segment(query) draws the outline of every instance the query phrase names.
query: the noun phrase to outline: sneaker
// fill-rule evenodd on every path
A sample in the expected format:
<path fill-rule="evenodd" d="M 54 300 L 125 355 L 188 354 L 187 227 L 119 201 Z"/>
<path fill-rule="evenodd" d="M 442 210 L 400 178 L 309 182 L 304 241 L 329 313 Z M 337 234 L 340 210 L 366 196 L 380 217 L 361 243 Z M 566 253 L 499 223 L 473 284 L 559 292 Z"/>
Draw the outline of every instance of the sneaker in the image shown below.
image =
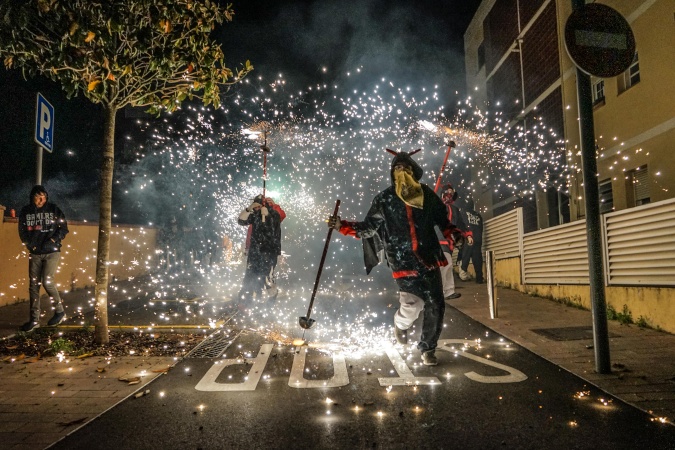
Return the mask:
<path fill-rule="evenodd" d="M 445 300 L 449 300 L 454 299 L 461 297 L 461 294 L 456 292 L 445 296 Z"/>
<path fill-rule="evenodd" d="M 398 344 L 404 345 L 408 343 L 407 334 L 407 330 L 402 330 L 395 326 L 395 337 Z"/>
<path fill-rule="evenodd" d="M 66 319 L 66 315 L 65 311 L 59 313 L 58 312 L 54 314 L 54 315 L 48 322 L 48 326 L 55 326 L 60 324 Z"/>
<path fill-rule="evenodd" d="M 30 321 L 23 324 L 20 328 L 20 330 L 24 332 L 29 332 L 34 330 L 35 329 L 40 327 L 39 323 L 36 321 Z"/>
<path fill-rule="evenodd" d="M 430 350 L 422 353 L 422 361 L 424 365 L 430 366 L 434 366 L 438 364 L 438 361 L 436 356 L 435 355 L 435 350 Z"/>
<path fill-rule="evenodd" d="M 468 272 L 462 269 L 460 269 L 459 272 L 459 276 L 462 281 L 466 281 L 470 279 Z"/>

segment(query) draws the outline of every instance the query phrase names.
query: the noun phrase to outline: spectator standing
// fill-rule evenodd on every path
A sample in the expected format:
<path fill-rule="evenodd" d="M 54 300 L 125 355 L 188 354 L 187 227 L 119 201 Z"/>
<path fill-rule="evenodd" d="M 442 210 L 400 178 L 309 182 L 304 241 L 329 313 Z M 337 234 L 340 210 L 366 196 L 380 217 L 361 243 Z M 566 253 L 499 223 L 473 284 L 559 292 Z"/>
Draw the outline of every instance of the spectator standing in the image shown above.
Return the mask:
<path fill-rule="evenodd" d="M 482 216 L 474 210 L 474 201 L 470 199 L 466 201 L 467 206 L 462 212 L 462 216 L 472 234 L 474 241 L 474 246 L 467 247 L 462 250 L 462 257 L 459 275 L 461 279 L 465 281 L 469 279 L 468 268 L 469 262 L 473 263 L 474 270 L 476 274 L 476 283 L 484 283 L 483 272 L 483 257 L 482 248 L 483 220 Z"/>
<path fill-rule="evenodd" d="M 21 326 L 21 331 L 28 332 L 40 327 L 40 287 L 43 286 L 54 306 L 55 313 L 48 323 L 49 327 L 60 324 L 67 317 L 57 288 L 54 282 L 54 277 L 60 261 L 61 242 L 69 232 L 64 214 L 54 203 L 50 203 L 48 193 L 42 185 L 35 185 L 30 192 L 30 203 L 22 208 L 19 217 L 18 229 L 20 238 L 29 253 L 29 292 L 30 302 L 29 321 Z"/>

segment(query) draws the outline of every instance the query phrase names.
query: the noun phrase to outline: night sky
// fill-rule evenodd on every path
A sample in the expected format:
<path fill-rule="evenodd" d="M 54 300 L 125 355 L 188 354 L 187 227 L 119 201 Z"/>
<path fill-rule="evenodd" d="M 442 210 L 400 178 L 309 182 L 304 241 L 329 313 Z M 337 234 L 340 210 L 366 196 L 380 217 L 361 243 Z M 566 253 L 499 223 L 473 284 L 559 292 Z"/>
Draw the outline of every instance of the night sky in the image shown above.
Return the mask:
<path fill-rule="evenodd" d="M 284 89 L 288 92 L 318 83 L 351 85 L 355 88 L 366 88 L 375 80 L 385 77 L 398 83 L 429 86 L 440 85 L 444 92 L 464 91 L 463 33 L 478 5 L 479 0 L 433 1 L 389 1 L 373 0 L 354 2 L 335 1 L 260 0 L 234 3 L 235 19 L 213 34 L 223 46 L 228 64 L 233 67 L 249 58 L 255 67 L 249 81 L 264 86 L 281 74 L 286 82 Z M 35 156 L 34 129 L 36 92 L 41 92 L 55 107 L 55 152 L 44 156 L 43 181 L 51 196 L 72 220 L 95 220 L 97 216 L 97 173 L 102 136 L 101 109 L 80 97 L 68 100 L 58 86 L 46 79 L 36 78 L 24 81 L 19 72 L 0 69 L 0 83 L 3 87 L 5 101 L 0 113 L 0 150 L 3 162 L 0 174 L 0 204 L 17 210 L 28 201 L 27 196 L 35 177 Z M 116 141 L 117 161 L 129 165 L 132 174 L 135 149 L 129 149 L 128 135 L 135 135 L 134 120 L 138 115 L 119 112 Z M 115 203 L 119 219 L 128 222 L 147 223 L 148 217 L 124 212 L 134 208 L 116 193 Z M 362 71 L 357 80 L 346 76 L 358 68 Z"/>

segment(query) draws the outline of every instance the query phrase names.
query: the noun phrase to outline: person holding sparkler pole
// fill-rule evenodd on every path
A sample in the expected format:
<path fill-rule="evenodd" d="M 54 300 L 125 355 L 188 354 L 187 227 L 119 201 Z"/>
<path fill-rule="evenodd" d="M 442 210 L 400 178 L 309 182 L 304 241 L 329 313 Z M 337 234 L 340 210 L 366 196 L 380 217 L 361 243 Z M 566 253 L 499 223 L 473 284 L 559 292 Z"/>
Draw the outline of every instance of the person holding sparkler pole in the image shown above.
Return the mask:
<path fill-rule="evenodd" d="M 440 268 L 449 264 L 444 255 L 435 232 L 435 226 L 439 227 L 445 237 L 450 240 L 460 239 L 462 234 L 448 219 L 445 206 L 431 188 L 419 182 L 424 170 L 410 157 L 420 150 L 409 152 L 397 152 L 387 149 L 394 156 L 390 172 L 392 185 L 376 196 L 364 220 L 360 222 L 344 221 L 338 216 L 329 218 L 328 225 L 344 235 L 349 235 L 366 240 L 375 237 L 380 242 L 399 288 L 400 307 L 394 316 L 395 336 L 398 343 L 407 344 L 408 330 L 423 311 L 422 335 L 417 346 L 422 353 L 422 360 L 425 365 L 438 365 L 435 351 L 442 329 L 445 306 Z"/>
<path fill-rule="evenodd" d="M 237 300 L 241 306 L 245 308 L 251 306 L 253 296 L 262 299 L 263 286 L 267 289 L 270 296 L 276 298 L 276 288 L 273 283 L 274 271 L 278 257 L 281 253 L 281 222 L 286 216 L 283 210 L 269 198 L 259 195 L 254 198 L 252 203 L 239 214 L 238 223 L 243 226 L 251 226 L 251 232 L 247 260 L 246 270 L 241 289 L 237 295 Z"/>
<path fill-rule="evenodd" d="M 274 273 L 278 257 L 281 253 L 281 222 L 285 219 L 286 215 L 282 208 L 270 198 L 266 197 L 267 155 L 271 150 L 267 145 L 267 135 L 265 131 L 265 142 L 261 147 L 263 154 L 263 193 L 254 198 L 252 204 L 241 212 L 238 219 L 240 225 L 249 227 L 246 245 L 247 249 L 247 267 L 241 289 L 237 295 L 239 306 L 245 309 L 250 306 L 254 295 L 260 300 L 262 296 L 263 286 L 267 291 L 270 301 L 276 300 L 278 290 L 274 282 L 275 277 Z"/>

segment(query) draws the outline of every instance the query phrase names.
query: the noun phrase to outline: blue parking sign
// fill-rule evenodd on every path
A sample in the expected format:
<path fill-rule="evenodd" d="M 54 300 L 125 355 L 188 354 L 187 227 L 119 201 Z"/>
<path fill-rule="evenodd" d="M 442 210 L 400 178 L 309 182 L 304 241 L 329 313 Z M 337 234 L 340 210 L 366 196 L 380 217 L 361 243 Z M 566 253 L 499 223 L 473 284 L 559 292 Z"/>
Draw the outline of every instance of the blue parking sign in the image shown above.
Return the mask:
<path fill-rule="evenodd" d="M 54 130 L 54 108 L 39 92 L 37 95 L 36 120 L 35 141 L 42 147 L 49 152 L 52 152 L 53 148 Z"/>

